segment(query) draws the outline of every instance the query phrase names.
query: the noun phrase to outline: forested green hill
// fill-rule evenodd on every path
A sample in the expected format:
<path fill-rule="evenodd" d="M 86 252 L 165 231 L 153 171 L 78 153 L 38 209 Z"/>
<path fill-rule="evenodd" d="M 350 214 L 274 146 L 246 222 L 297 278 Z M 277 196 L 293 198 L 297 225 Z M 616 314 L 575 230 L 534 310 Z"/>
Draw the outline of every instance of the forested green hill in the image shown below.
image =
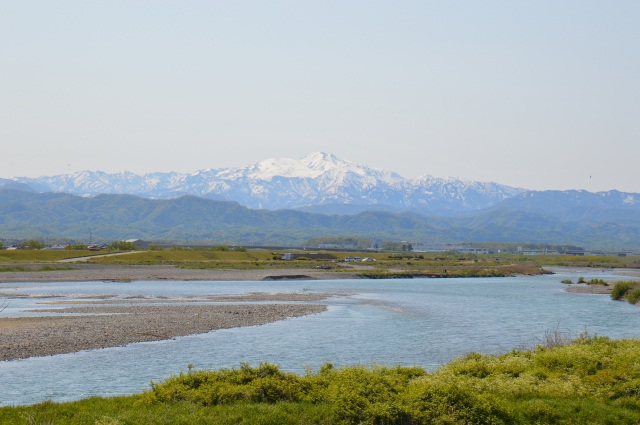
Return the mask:
<path fill-rule="evenodd" d="M 619 249 L 634 249 L 640 247 L 640 214 L 626 211 L 623 219 L 620 214 L 609 219 L 606 214 L 606 208 L 600 206 L 596 214 L 565 218 L 565 211 L 546 213 L 523 205 L 479 211 L 466 217 L 427 217 L 413 213 L 394 213 L 378 211 L 367 211 L 354 215 L 326 215 L 287 210 L 258 210 L 246 208 L 235 202 L 217 201 L 190 196 L 167 200 L 155 200 L 126 195 L 101 195 L 94 197 L 80 197 L 68 194 L 36 193 L 9 189 L 0 189 L 0 238 L 58 238 L 85 239 L 90 232 L 96 240 L 107 240 L 137 238 L 159 241 L 181 242 L 185 240 L 257 245 L 264 244 L 301 244 L 304 240 L 315 237 L 340 236 L 386 239 L 428 243 L 459 242 L 501 242 L 570 244 L 596 248 Z"/>

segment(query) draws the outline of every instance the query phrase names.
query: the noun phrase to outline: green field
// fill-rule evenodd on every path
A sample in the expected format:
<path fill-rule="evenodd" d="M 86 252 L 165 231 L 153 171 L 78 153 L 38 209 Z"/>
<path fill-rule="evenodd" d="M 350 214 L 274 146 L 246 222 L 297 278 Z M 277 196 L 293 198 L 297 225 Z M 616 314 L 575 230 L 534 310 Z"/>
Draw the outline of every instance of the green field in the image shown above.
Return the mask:
<path fill-rule="evenodd" d="M 106 252 L 100 252 L 85 250 L 0 250 L 0 264 L 5 263 L 39 263 L 56 262 L 65 259 L 103 254 Z"/>
<path fill-rule="evenodd" d="M 509 254 L 412 253 L 344 252 L 290 251 L 303 257 L 291 261 L 281 260 L 284 251 L 232 249 L 219 247 L 211 248 L 156 249 L 145 251 L 139 251 L 124 255 L 104 257 L 109 251 L 88 251 L 6 250 L 0 251 L 0 271 L 20 271 L 14 264 L 27 263 L 53 264 L 60 260 L 77 257 L 94 256 L 87 262 L 100 264 L 123 265 L 169 265 L 186 268 L 229 270 L 274 269 L 298 269 L 321 268 L 328 272 L 353 272 L 366 278 L 511 276 L 519 274 L 540 275 L 543 266 L 558 266 L 600 268 L 640 268 L 640 257 L 545 255 L 529 256 Z M 376 260 L 371 262 L 342 262 L 347 257 L 366 257 Z M 336 258 L 332 260 L 310 258 L 316 253 L 331 254 Z M 13 268 L 2 267 L 2 263 L 12 264 Z"/>
<path fill-rule="evenodd" d="M 517 350 L 498 356 L 471 354 L 443 366 L 432 374 L 415 367 L 350 366 L 337 368 L 327 364 L 302 376 L 281 371 L 277 366 L 265 364 L 254 367 L 243 364 L 239 368 L 214 371 L 188 371 L 160 383 L 152 383 L 148 391 L 134 396 L 110 398 L 97 397 L 70 403 L 43 403 L 31 406 L 0 408 L 0 416 L 5 424 L 208 424 L 533 424 L 637 424 L 640 420 L 640 341 L 584 336 L 567 345 L 539 346 L 530 350 Z"/>
<path fill-rule="evenodd" d="M 314 251 L 292 251 L 302 257 L 292 261 L 281 260 L 284 252 L 265 250 L 215 249 L 174 249 L 141 251 L 115 256 L 100 256 L 109 252 L 25 250 L 0 251 L 0 266 L 4 263 L 37 263 L 46 264 L 69 258 L 89 256 L 94 256 L 88 263 L 119 265 L 169 265 L 186 268 L 230 270 L 239 269 L 245 270 L 256 269 L 298 269 L 320 268 L 326 271 L 337 272 L 352 272 L 368 278 L 419 277 L 461 277 L 484 276 L 508 276 L 516 274 L 538 274 L 542 272 L 540 265 L 528 257 L 502 255 L 499 259 L 493 255 L 455 254 L 398 254 L 363 252 L 322 252 L 334 256 L 334 259 L 313 259 Z M 343 262 L 346 257 L 366 257 L 376 260 L 369 262 Z"/>

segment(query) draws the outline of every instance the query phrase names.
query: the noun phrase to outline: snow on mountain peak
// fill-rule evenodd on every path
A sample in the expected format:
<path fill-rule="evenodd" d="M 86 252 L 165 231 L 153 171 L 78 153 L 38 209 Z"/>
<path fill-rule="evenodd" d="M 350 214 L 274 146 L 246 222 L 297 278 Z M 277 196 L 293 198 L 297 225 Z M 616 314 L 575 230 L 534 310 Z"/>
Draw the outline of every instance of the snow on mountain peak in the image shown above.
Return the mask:
<path fill-rule="evenodd" d="M 306 164 L 308 168 L 313 169 L 330 169 L 339 167 L 343 166 L 347 166 L 352 164 L 351 162 L 342 160 L 333 155 L 322 152 L 315 152 L 308 155 L 301 159 L 302 162 Z"/>
<path fill-rule="evenodd" d="M 321 152 L 317 152 L 306 156 L 302 159 L 280 158 L 273 158 L 262 161 L 252 166 L 248 167 L 249 175 L 253 179 L 269 181 L 275 177 L 298 178 L 316 178 L 329 171 L 339 169 L 354 171 L 357 167 L 353 163 L 341 160 L 332 155 Z"/>
<path fill-rule="evenodd" d="M 469 182 L 451 178 L 446 179 L 424 176 L 418 179 L 405 179 L 397 173 L 382 170 L 340 159 L 333 155 L 322 152 L 314 152 L 300 159 L 282 158 L 272 158 L 244 167 L 199 170 L 189 174 L 172 173 L 153 173 L 140 176 L 127 171 L 113 174 L 102 172 L 83 171 L 78 173 L 33 179 L 15 179 L 29 185 L 36 191 L 66 192 L 84 196 L 102 193 L 124 193 L 153 198 L 165 198 L 188 194 L 218 199 L 233 200 L 252 208 L 292 208 L 325 204 L 365 204 L 387 205 L 396 208 L 455 208 L 478 209 L 523 191 L 490 183 Z"/>

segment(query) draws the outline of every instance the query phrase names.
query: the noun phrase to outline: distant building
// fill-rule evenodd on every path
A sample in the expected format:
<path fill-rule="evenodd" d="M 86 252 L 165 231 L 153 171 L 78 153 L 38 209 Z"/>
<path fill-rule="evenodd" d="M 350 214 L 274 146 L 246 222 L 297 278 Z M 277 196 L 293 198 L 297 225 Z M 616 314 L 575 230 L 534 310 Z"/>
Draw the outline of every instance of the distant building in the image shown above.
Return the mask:
<path fill-rule="evenodd" d="M 531 250 L 524 250 L 520 251 L 522 254 L 527 255 L 541 255 L 554 254 L 558 254 L 557 250 L 544 249 L 540 249 L 538 250 L 533 249 Z"/>
<path fill-rule="evenodd" d="M 439 244 L 427 245 L 423 243 L 414 243 L 413 246 L 413 252 L 442 252 L 453 251 L 455 247 L 450 245 Z"/>
<path fill-rule="evenodd" d="M 51 245 L 45 248 L 47 250 L 66 250 L 68 249 L 68 245 L 57 244 L 55 245 Z"/>
<path fill-rule="evenodd" d="M 485 248 L 481 248 L 469 246 L 455 246 L 453 250 L 456 252 L 461 253 L 470 254 L 468 253 L 479 254 L 488 254 L 489 250 Z"/>
<path fill-rule="evenodd" d="M 589 253 L 590 255 L 605 256 L 612 256 L 625 257 L 631 254 L 630 252 L 626 252 L 602 251 L 593 251 Z"/>
<path fill-rule="evenodd" d="M 139 239 L 130 239 L 125 241 L 125 242 L 130 243 L 139 249 L 147 249 L 151 244 L 150 242 Z"/>

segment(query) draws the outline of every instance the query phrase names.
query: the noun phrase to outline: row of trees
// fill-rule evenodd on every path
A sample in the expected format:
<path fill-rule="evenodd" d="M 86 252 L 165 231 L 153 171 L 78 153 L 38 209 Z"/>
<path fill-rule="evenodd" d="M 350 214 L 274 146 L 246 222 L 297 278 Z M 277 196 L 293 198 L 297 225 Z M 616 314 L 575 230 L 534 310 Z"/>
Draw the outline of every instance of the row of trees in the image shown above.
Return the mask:
<path fill-rule="evenodd" d="M 45 246 L 41 241 L 34 239 L 23 241 L 21 242 L 16 246 L 20 249 L 30 250 L 41 249 L 45 247 Z M 0 243 L 0 249 L 5 249 L 5 246 L 1 240 Z"/>

